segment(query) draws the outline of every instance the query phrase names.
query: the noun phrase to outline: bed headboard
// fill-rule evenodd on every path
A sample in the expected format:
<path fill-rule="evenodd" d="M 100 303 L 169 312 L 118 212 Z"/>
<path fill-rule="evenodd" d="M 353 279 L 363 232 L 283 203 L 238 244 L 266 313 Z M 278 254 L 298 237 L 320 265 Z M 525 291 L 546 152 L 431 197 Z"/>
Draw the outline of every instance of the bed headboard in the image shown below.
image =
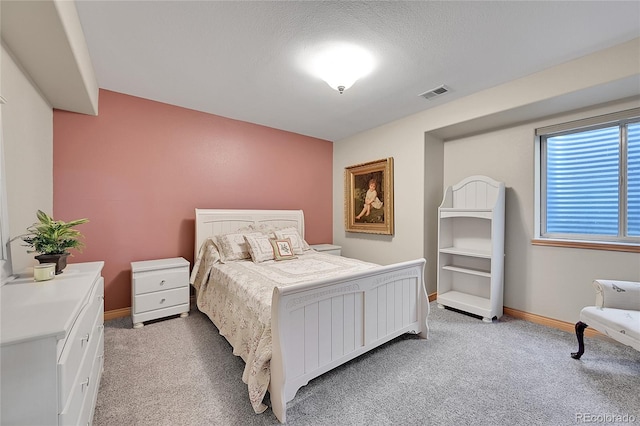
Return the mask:
<path fill-rule="evenodd" d="M 198 252 L 201 246 L 206 239 L 214 235 L 232 232 L 243 227 L 251 225 L 259 226 L 261 224 L 270 225 L 278 228 L 287 227 L 296 227 L 301 236 L 304 238 L 304 215 L 302 210 L 240 210 L 218 209 L 195 209 L 195 246 L 194 259 L 198 257 Z"/>

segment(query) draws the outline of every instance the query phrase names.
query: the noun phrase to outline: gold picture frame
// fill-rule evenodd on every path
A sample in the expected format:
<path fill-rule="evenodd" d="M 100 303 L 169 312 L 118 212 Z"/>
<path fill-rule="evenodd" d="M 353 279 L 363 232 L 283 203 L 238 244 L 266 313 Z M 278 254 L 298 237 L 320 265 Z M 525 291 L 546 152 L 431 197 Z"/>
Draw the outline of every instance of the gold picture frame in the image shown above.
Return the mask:
<path fill-rule="evenodd" d="M 393 235 L 394 230 L 393 205 L 393 156 L 385 159 L 350 166 L 345 168 L 345 228 L 346 232 L 354 232 L 389 235 Z"/>

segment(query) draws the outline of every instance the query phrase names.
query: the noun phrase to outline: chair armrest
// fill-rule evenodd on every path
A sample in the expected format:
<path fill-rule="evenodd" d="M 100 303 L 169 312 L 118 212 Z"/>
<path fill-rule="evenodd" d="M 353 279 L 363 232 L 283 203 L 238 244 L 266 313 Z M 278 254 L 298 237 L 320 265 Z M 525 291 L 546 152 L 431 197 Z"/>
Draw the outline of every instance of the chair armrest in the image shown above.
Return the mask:
<path fill-rule="evenodd" d="M 596 291 L 596 307 L 601 308 L 609 308 L 633 310 L 640 310 L 640 282 L 624 281 L 598 279 L 593 281 L 593 285 Z"/>

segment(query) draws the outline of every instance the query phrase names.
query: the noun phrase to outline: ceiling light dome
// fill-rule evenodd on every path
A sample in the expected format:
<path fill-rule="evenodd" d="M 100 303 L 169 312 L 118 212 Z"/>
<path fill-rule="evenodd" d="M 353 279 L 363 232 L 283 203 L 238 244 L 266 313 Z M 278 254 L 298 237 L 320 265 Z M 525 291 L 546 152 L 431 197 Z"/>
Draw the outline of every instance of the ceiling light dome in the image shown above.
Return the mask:
<path fill-rule="evenodd" d="M 373 56 L 365 50 L 357 46 L 349 44 L 334 44 L 321 49 L 312 61 L 312 69 L 314 74 L 326 82 L 328 85 L 342 94 L 345 90 L 349 88 L 360 78 L 370 73 L 374 66 Z"/>

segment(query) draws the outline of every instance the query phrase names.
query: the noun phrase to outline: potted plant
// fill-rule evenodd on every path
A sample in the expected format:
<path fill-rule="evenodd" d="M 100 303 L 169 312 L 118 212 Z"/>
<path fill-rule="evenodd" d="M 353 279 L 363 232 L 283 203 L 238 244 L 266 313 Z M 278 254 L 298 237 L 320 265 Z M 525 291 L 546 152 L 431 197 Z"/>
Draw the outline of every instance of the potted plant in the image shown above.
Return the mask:
<path fill-rule="evenodd" d="M 83 236 L 79 231 L 73 228 L 78 225 L 88 222 L 88 219 L 79 219 L 68 222 L 54 220 L 52 217 L 38 209 L 37 216 L 39 222 L 34 224 L 27 228 L 28 234 L 22 235 L 21 237 L 27 247 L 30 247 L 28 253 L 41 253 L 34 257 L 41 263 L 56 263 L 56 274 L 60 274 L 66 266 L 67 257 L 70 255 L 69 249 L 75 249 L 80 250 L 84 244 L 80 240 Z"/>

